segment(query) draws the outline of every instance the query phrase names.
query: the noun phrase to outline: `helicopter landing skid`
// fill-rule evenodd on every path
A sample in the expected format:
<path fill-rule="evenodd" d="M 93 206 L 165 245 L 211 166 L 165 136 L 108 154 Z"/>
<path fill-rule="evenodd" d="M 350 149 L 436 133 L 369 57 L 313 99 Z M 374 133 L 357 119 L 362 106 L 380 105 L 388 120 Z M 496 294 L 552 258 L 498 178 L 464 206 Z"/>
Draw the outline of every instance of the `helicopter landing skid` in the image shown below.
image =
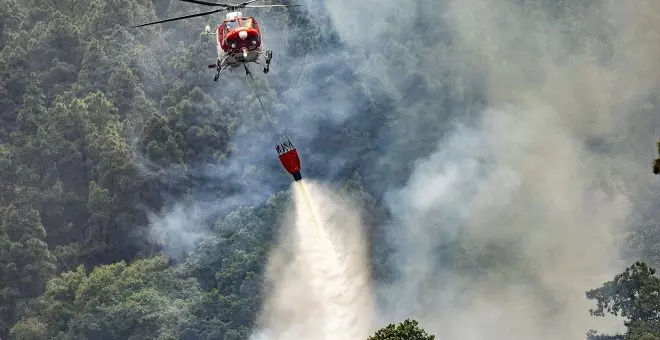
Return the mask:
<path fill-rule="evenodd" d="M 265 53 L 260 53 L 259 57 L 264 56 L 264 62 L 262 62 L 258 59 L 251 61 L 263 67 L 264 74 L 267 74 L 269 71 L 270 64 L 272 60 L 272 51 L 265 51 Z M 221 58 L 223 59 L 218 59 L 216 64 L 212 65 L 209 65 L 209 68 L 216 68 L 216 73 L 214 77 L 214 81 L 218 80 L 222 71 L 233 66 L 229 64 L 224 64 L 227 57 Z M 245 62 L 242 63 L 245 64 Z"/>
<path fill-rule="evenodd" d="M 260 53 L 259 55 L 260 57 L 265 55 L 264 60 L 264 62 L 260 62 L 258 58 L 251 62 L 258 64 L 263 67 L 263 71 L 266 75 L 269 71 L 270 64 L 272 60 L 272 51 L 265 51 L 265 53 Z"/>
<path fill-rule="evenodd" d="M 272 58 L 272 51 L 266 51 L 266 56 L 265 61 L 266 65 L 265 66 L 262 64 L 260 65 L 264 66 L 264 73 L 268 73 L 270 65 Z"/>
<path fill-rule="evenodd" d="M 225 67 L 216 67 L 216 73 L 213 79 L 215 81 L 217 81 L 219 79 L 221 72 L 228 68 L 228 66 L 223 66 Z M 211 65 L 209 66 L 214 66 L 215 68 L 215 65 Z"/>
<path fill-rule="evenodd" d="M 209 65 L 209 68 L 214 68 L 216 69 L 216 73 L 213 79 L 215 81 L 217 81 L 219 78 L 221 72 L 229 67 L 229 65 L 225 65 L 223 66 L 224 61 L 228 58 L 226 57 L 225 57 L 221 59 L 218 58 L 216 64 Z"/>
<path fill-rule="evenodd" d="M 213 80 L 216 81 L 219 79 L 220 75 L 221 72 L 226 69 L 226 67 L 224 68 L 218 69 L 215 75 L 214 76 Z"/>

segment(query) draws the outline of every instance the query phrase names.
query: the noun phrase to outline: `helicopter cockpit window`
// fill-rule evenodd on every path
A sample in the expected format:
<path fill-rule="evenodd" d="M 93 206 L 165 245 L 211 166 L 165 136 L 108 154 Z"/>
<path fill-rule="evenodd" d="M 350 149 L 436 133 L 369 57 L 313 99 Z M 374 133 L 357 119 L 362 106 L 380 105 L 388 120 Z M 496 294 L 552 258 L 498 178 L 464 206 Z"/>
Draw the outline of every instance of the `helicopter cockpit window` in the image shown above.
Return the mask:
<path fill-rule="evenodd" d="M 232 21 L 228 21 L 226 24 L 226 29 L 229 30 L 233 29 L 234 28 L 238 27 L 238 23 L 234 20 Z"/>
<path fill-rule="evenodd" d="M 242 18 L 241 21 L 243 27 L 252 28 L 253 28 L 253 22 L 251 18 Z"/>

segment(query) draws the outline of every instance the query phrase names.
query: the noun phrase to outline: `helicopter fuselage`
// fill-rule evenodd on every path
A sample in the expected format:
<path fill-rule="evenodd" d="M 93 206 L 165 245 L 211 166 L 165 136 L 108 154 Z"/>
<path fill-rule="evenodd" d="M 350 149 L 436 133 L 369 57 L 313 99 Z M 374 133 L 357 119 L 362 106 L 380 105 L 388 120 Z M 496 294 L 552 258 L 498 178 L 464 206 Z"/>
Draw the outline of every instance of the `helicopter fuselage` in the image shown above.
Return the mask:
<path fill-rule="evenodd" d="M 210 26 L 206 26 L 205 30 L 207 34 L 216 36 L 216 41 L 218 58 L 215 65 L 209 65 L 209 68 L 216 68 L 216 74 L 213 80 L 217 80 L 221 72 L 225 69 L 233 69 L 248 63 L 255 63 L 263 66 L 264 73 L 268 73 L 270 64 L 272 57 L 272 51 L 262 51 L 262 35 L 257 20 L 253 17 L 248 16 L 243 17 L 241 12 L 232 12 L 227 14 L 226 19 L 218 26 L 212 34 Z"/>
<path fill-rule="evenodd" d="M 243 17 L 241 12 L 232 12 L 227 14 L 226 20 L 217 26 L 217 44 L 218 60 L 221 61 L 222 66 L 235 67 L 240 65 L 245 62 L 256 62 L 262 53 L 262 36 L 257 22 L 254 17 Z"/>

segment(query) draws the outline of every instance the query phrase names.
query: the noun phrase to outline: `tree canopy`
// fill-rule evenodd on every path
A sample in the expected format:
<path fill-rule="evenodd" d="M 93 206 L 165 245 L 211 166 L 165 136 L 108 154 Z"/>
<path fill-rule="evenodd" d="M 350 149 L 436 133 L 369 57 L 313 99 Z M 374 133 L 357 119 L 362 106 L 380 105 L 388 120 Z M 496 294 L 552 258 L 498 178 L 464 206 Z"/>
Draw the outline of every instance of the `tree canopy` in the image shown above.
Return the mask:
<path fill-rule="evenodd" d="M 587 298 L 596 301 L 596 308 L 590 310 L 591 315 L 603 317 L 607 313 L 624 318 L 624 323 L 628 330 L 625 335 L 625 340 L 649 340 L 660 339 L 660 278 L 655 275 L 656 271 L 643 262 L 635 262 L 621 273 L 616 275 L 612 281 L 605 282 L 601 287 L 591 290 L 586 293 Z M 595 333 L 590 333 L 591 339 L 606 339 L 608 336 L 597 337 Z M 617 335 L 611 337 L 616 339 Z"/>
<path fill-rule="evenodd" d="M 416 320 L 407 319 L 397 325 L 390 324 L 378 330 L 374 335 L 369 337 L 367 340 L 434 340 L 436 336 L 427 334 L 425 330 L 421 328 Z"/>

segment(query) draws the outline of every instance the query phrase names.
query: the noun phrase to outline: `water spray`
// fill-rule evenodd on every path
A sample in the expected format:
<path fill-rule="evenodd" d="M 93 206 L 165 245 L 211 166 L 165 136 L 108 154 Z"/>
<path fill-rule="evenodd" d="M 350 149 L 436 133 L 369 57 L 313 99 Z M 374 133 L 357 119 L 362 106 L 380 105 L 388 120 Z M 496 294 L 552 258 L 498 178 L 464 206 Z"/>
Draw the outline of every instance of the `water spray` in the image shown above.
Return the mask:
<path fill-rule="evenodd" d="M 274 290 L 267 296 L 262 315 L 264 321 L 263 330 L 252 339 L 276 340 L 296 340 L 300 339 L 331 340 L 365 340 L 370 332 L 373 311 L 370 278 L 365 244 L 361 232 L 361 219 L 352 206 L 345 205 L 345 200 L 314 183 L 301 180 L 293 183 L 295 207 L 295 218 L 290 229 L 284 229 L 291 238 L 282 242 L 271 256 L 267 278 L 274 285 Z M 291 254 L 279 258 L 278 252 Z M 289 259 L 286 264 L 283 258 Z"/>

